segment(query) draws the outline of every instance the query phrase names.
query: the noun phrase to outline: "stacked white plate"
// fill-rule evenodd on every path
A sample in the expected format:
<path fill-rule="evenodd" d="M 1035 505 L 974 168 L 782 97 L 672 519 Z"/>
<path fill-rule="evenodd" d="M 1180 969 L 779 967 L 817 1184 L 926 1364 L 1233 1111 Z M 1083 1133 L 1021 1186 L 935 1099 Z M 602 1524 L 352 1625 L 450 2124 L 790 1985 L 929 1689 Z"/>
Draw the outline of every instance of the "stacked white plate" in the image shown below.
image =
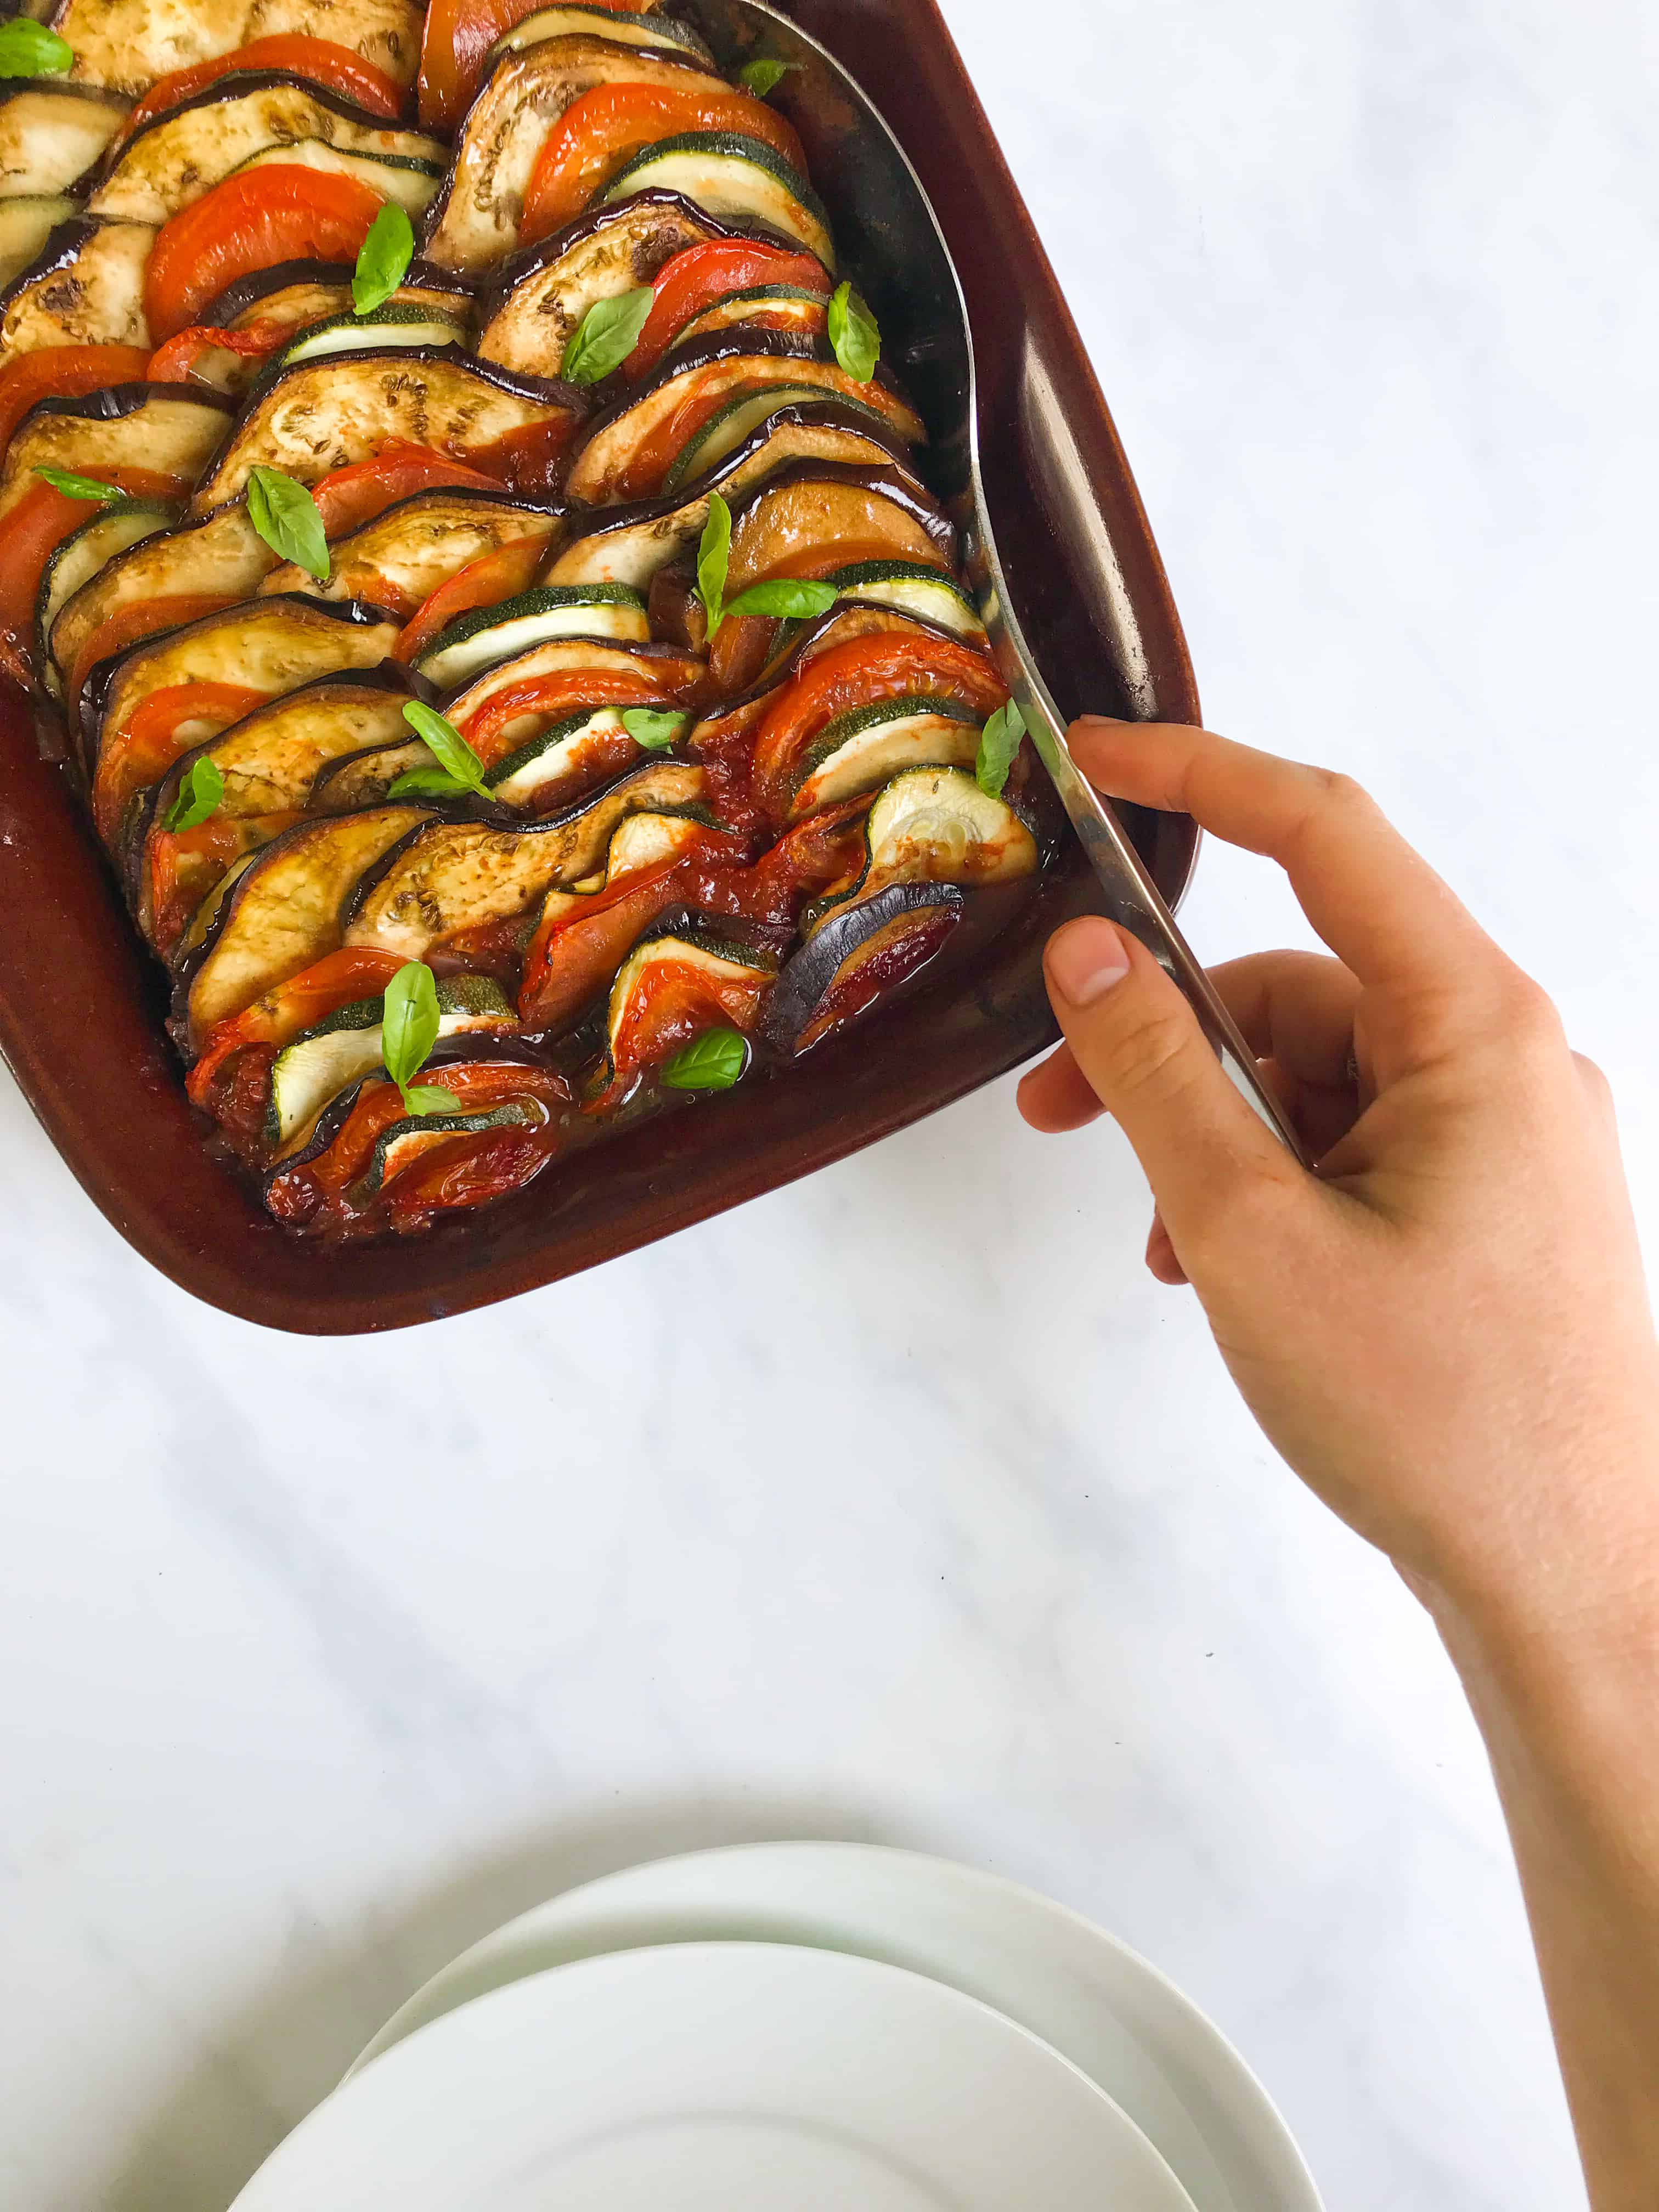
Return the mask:
<path fill-rule="evenodd" d="M 1266 2094 L 1225 2040 L 1161 1975 L 1107 1935 L 1030 1892 L 944 1861 L 859 1844 L 774 1844 L 711 1851 L 638 1867 L 565 1894 L 498 1930 L 450 1964 L 393 2016 L 322 2106 L 281 2146 L 236 2201 L 240 2212 L 1321 2212 L 1307 2169 Z"/>

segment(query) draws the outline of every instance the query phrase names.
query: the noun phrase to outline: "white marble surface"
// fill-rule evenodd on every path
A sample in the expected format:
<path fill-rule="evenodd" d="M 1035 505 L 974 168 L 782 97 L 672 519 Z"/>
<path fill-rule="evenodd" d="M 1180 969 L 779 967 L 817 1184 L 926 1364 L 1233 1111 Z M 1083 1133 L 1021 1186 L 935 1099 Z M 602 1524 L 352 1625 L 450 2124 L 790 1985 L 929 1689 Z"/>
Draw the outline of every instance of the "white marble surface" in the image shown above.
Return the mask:
<path fill-rule="evenodd" d="M 1297 1490 L 1233 1402 L 1192 1305 L 1140 1273 L 1146 1200 L 1112 1133 L 1055 1145 L 1023 1133 L 1006 1084 L 807 1184 L 565 1287 L 386 1342 L 310 1343 L 262 1334 L 197 1306 L 138 1263 L 81 1196 L 8 1085 L 0 1099 L 0 1331 L 10 1445 L 0 1513 L 0 2197 L 11 2212 L 214 2212 L 420 1978 L 495 1921 L 580 1876 L 678 1847 L 778 1834 L 917 1844 L 1011 1873 L 1101 1918 L 1177 1977 L 1243 2045 L 1300 2135 L 1334 2212 L 1557 2212 L 1581 2199 L 1514 1883 L 1480 1749 L 1433 1638 L 1391 1574 Z M 1167 556 L 1214 724 L 1358 772 L 1553 990 L 1620 1089 L 1640 1200 L 1655 1218 L 1655 774 L 1648 717 L 1655 344 L 1651 25 L 1635 0 L 1170 0 L 1150 10 L 1049 0 L 1039 12 L 953 0 L 946 7 L 1091 343 Z M 1211 848 L 1188 920 L 1211 956 L 1301 933 L 1265 871 Z"/>

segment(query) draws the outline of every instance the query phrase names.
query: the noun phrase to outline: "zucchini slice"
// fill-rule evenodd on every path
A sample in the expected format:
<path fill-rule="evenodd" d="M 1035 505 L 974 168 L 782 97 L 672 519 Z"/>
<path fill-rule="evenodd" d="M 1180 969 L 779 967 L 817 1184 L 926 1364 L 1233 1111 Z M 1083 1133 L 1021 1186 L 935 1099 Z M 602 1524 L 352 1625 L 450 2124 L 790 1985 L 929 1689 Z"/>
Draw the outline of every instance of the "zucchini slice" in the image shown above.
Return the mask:
<path fill-rule="evenodd" d="M 571 812 L 522 828 L 500 829 L 479 823 L 432 823 L 392 858 L 377 878 L 365 886 L 344 930 L 343 941 L 421 958 L 434 945 L 462 929 L 520 916 L 538 903 L 553 885 L 580 880 L 599 866 L 617 823 L 629 813 L 701 805 L 705 794 L 704 771 L 695 763 L 658 760 L 632 771 Z"/>
<path fill-rule="evenodd" d="M 855 563 L 832 572 L 823 580 L 836 589 L 839 599 L 884 605 L 919 618 L 974 642 L 981 642 L 987 635 L 982 620 L 963 586 L 947 570 L 914 562 L 874 560 Z"/>
<path fill-rule="evenodd" d="M 846 711 L 829 722 L 798 763 L 788 819 L 796 821 L 827 805 L 878 787 L 902 770 L 927 764 L 972 768 L 976 760 L 982 726 L 979 719 L 958 702 L 943 696 L 914 695 L 884 700 Z"/>
<path fill-rule="evenodd" d="M 374 1071 L 382 1062 L 382 1000 L 378 997 L 345 1006 L 292 1040 L 277 1055 L 272 1065 L 264 1137 L 272 1151 L 287 1146 L 307 1128 L 321 1109 L 343 1089 Z M 465 975 L 438 981 L 439 1038 L 465 1033 L 513 1031 L 519 1027 L 517 1016 L 498 985 L 488 977 Z"/>
<path fill-rule="evenodd" d="M 1036 842 L 1028 828 L 1004 801 L 984 793 L 972 775 L 957 769 L 931 767 L 911 770 L 897 777 L 878 794 L 865 822 L 865 859 L 855 876 L 808 908 L 802 927 L 809 937 L 854 899 L 868 897 L 892 884 L 926 882 L 980 885 L 1012 881 L 1035 873 L 1039 860 Z"/>
<path fill-rule="evenodd" d="M 834 274 L 836 265 L 834 245 L 825 210 L 809 184 L 770 145 L 745 135 L 720 132 L 683 134 L 644 149 L 618 172 L 604 191 L 603 201 L 611 204 L 645 190 L 662 187 L 678 193 L 718 216 L 758 223 L 801 245 Z"/>
<path fill-rule="evenodd" d="M 701 70 L 691 53 L 666 41 L 660 49 L 636 49 L 597 35 L 556 36 L 501 54 L 463 119 L 447 184 L 432 213 L 422 249 L 438 266 L 477 273 L 501 259 L 516 244 L 524 198 L 538 153 L 560 117 L 578 97 L 605 83 L 630 83 L 717 94 L 730 92 L 724 81 Z"/>
<path fill-rule="evenodd" d="M 427 597 L 470 562 L 507 544 L 532 540 L 543 549 L 555 544 L 563 527 L 562 519 L 505 490 L 496 493 L 466 488 L 448 488 L 410 495 L 331 546 L 331 573 L 328 583 L 319 586 L 295 564 L 285 563 L 272 571 L 260 587 L 262 592 L 306 592 L 329 599 L 357 599 L 412 614 Z"/>
<path fill-rule="evenodd" d="M 627 46 L 661 51 L 683 51 L 702 69 L 713 72 L 718 67 L 713 54 L 696 30 L 662 13 L 631 13 L 578 4 L 558 4 L 538 9 L 506 33 L 490 51 L 491 64 L 506 52 L 515 52 L 554 38 L 583 34 Z"/>
<path fill-rule="evenodd" d="M 377 1138 L 368 1164 L 357 1188 L 363 1199 L 372 1199 L 423 1154 L 456 1136 L 510 1127 L 538 1128 L 545 1126 L 550 1115 L 540 1100 L 527 1097 L 508 1100 L 492 1109 L 408 1117 L 394 1123 Z"/>
<path fill-rule="evenodd" d="M 434 181 L 443 173 L 444 149 L 436 140 L 391 127 L 338 94 L 285 72 L 264 70 L 227 75 L 144 125 L 121 147 L 87 204 L 90 215 L 158 225 L 258 156 L 303 161 L 313 149 L 354 161 L 357 157 L 379 156 L 385 169 L 349 171 L 372 179 L 387 198 L 395 175 L 411 168 Z"/>
<path fill-rule="evenodd" d="M 676 192 L 659 190 L 642 192 L 618 204 L 591 210 L 550 237 L 519 252 L 495 276 L 480 304 L 479 355 L 523 374 L 548 374 L 562 366 L 567 347 L 589 309 L 599 300 L 652 283 L 669 260 L 694 246 L 744 233 L 710 216 Z"/>
<path fill-rule="evenodd" d="M 84 217 L 64 222 L 50 233 L 35 259 L 12 278 L 0 295 L 0 361 L 44 347 L 119 343 L 148 349 L 151 342 L 143 302 L 143 275 L 155 232 L 152 227 L 118 222 L 100 222 Z"/>
<path fill-rule="evenodd" d="M 331 40 L 363 56 L 403 86 L 412 82 L 418 60 L 423 11 L 416 0 L 215 0 L 211 7 L 157 6 L 155 0 L 58 0 L 47 20 L 75 52 L 76 81 L 137 94 L 168 72 L 232 52 L 257 37 L 293 33 Z"/>
<path fill-rule="evenodd" d="M 76 202 L 64 194 L 19 194 L 0 199 L 0 284 L 8 284 L 40 258 L 52 234 L 76 214 Z"/>
<path fill-rule="evenodd" d="M 728 293 L 716 299 L 675 334 L 675 343 L 685 343 L 743 324 L 758 322 L 768 327 L 789 328 L 810 336 L 823 333 L 830 295 L 779 283 L 750 287 Z"/>
<path fill-rule="evenodd" d="M 460 689 L 505 660 L 554 639 L 580 638 L 644 644 L 649 636 L 647 602 L 640 591 L 619 583 L 540 586 L 499 605 L 476 610 L 449 625 L 415 661 L 418 673 L 446 692 Z"/>
<path fill-rule="evenodd" d="M 750 389 L 740 387 L 686 443 L 663 477 L 662 491 L 665 497 L 713 471 L 758 429 L 787 410 L 804 405 L 824 405 L 821 386 L 782 382 Z M 824 458 L 881 461 L 891 458 L 895 441 L 880 410 L 838 393 L 832 404 L 836 410 L 835 428 L 871 430 L 870 438 L 854 438 L 844 452 L 839 447 Z"/>
<path fill-rule="evenodd" d="M 698 685 L 707 671 L 700 659 L 666 646 L 623 646 L 589 637 L 557 638 L 494 665 L 448 700 L 445 711 L 464 734 L 480 709 L 501 690 L 539 678 L 574 674 L 647 676 L 665 700 L 674 701 Z M 498 757 L 536 732 L 544 718 L 532 711 L 506 725 L 498 735 Z"/>
<path fill-rule="evenodd" d="M 621 709 L 610 706 L 578 710 L 556 720 L 545 731 L 518 747 L 487 771 L 484 780 L 493 796 L 504 805 L 522 809 L 554 791 L 572 791 L 580 785 L 597 781 L 605 770 L 639 751 L 621 719 Z"/>
<path fill-rule="evenodd" d="M 343 905 L 355 884 L 394 846 L 430 818 L 425 809 L 397 805 L 296 826 L 257 852 L 221 902 L 202 957 L 184 990 L 182 1026 L 192 1050 L 216 1024 L 240 1012 L 257 998 L 339 947 Z"/>
<path fill-rule="evenodd" d="M 520 380 L 452 349 L 391 349 L 301 363 L 274 379 L 252 402 L 198 487 L 191 511 L 204 515 L 240 495 L 254 465 L 273 466 L 310 485 L 333 469 L 369 459 L 391 440 L 404 439 L 466 459 L 515 432 L 574 422 L 580 404 L 568 387 Z"/>
<path fill-rule="evenodd" d="M 204 522 L 183 525 L 137 543 L 106 562 L 64 603 L 53 622 L 48 646 L 58 675 L 66 682 L 82 652 L 105 622 L 130 605 L 155 599 L 221 593 L 237 599 L 252 596 L 276 559 L 255 530 L 243 505 L 226 508 Z M 68 702 L 72 714 L 76 702 Z"/>
<path fill-rule="evenodd" d="M 179 510 L 153 501 L 125 500 L 105 506 L 57 545 L 46 559 L 36 599 L 37 665 L 53 683 L 48 646 L 52 626 L 65 604 L 112 559 L 134 545 L 174 526 Z"/>
<path fill-rule="evenodd" d="M 90 85 L 21 78 L 0 88 L 0 192 L 9 196 L 3 205 L 9 210 L 15 204 L 9 195 L 50 195 L 65 192 L 97 164 L 120 127 L 130 104 L 122 95 Z"/>
<path fill-rule="evenodd" d="M 221 396 L 204 392 L 198 396 L 177 386 L 133 384 L 112 386 L 79 398 L 46 398 L 31 409 L 15 432 L 0 471 L 0 529 L 7 515 L 35 485 L 34 470 L 41 465 L 103 479 L 122 465 L 147 470 L 185 483 L 193 481 L 223 435 L 229 409 Z"/>
<path fill-rule="evenodd" d="M 238 164 L 231 174 L 240 175 L 267 167 L 301 167 L 353 179 L 388 201 L 398 203 L 413 217 L 419 217 L 430 204 L 444 177 L 444 162 L 419 156 L 343 147 L 315 137 L 287 144 L 269 145 Z"/>
<path fill-rule="evenodd" d="M 327 318 L 306 328 L 300 336 L 273 356 L 265 374 L 273 378 L 301 362 L 361 351 L 402 346 L 441 349 L 465 341 L 465 325 L 459 317 L 434 315 L 423 307 L 391 301 L 368 314 L 344 313 Z"/>

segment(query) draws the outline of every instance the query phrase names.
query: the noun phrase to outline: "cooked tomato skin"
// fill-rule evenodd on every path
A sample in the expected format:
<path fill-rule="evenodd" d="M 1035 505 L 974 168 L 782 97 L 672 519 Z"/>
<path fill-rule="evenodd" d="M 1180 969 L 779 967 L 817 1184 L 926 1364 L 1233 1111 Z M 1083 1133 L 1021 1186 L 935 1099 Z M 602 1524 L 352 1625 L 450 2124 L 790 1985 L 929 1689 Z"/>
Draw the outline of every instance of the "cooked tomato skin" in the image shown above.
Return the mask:
<path fill-rule="evenodd" d="M 689 666 L 677 672 L 671 664 L 667 669 L 563 671 L 510 684 L 492 694 L 459 727 L 487 768 L 506 756 L 521 738 L 507 739 L 506 732 L 519 719 L 535 713 L 550 720 L 581 707 L 632 707 L 681 703 L 702 680 L 702 670 Z"/>
<path fill-rule="evenodd" d="M 331 953 L 209 1031 L 185 1085 L 193 1103 L 207 1105 L 220 1069 L 229 1057 L 250 1044 L 269 1044 L 275 1049 L 344 1006 L 379 995 L 404 962 L 404 957 L 367 948 L 346 947 Z"/>
<path fill-rule="evenodd" d="M 179 626 L 237 603 L 230 595 L 198 593 L 167 595 L 131 604 L 109 617 L 92 633 L 68 675 L 65 685 L 65 710 L 73 725 L 83 685 L 99 662 L 147 636 Z"/>
<path fill-rule="evenodd" d="M 214 388 L 206 379 L 195 376 L 195 365 L 203 354 L 216 349 L 228 351 L 246 359 L 263 361 L 276 349 L 290 334 L 288 325 L 274 320 L 259 320 L 238 331 L 203 325 L 191 325 L 166 341 L 150 357 L 146 373 L 148 381 L 161 383 L 187 383 L 197 380 Z"/>
<path fill-rule="evenodd" d="M 480 86 L 490 47 L 546 0 L 431 0 L 425 16 L 418 80 L 418 117 L 422 128 L 444 133 L 453 131 Z M 584 3 L 618 12 L 650 12 L 639 0 L 584 0 Z"/>
<path fill-rule="evenodd" d="M 489 445 L 474 449 L 469 457 L 473 464 L 500 483 L 532 500 L 557 493 L 562 483 L 568 449 L 580 417 L 574 411 L 568 416 L 557 416 L 508 433 Z"/>
<path fill-rule="evenodd" d="M 160 343 L 191 325 L 200 308 L 242 276 L 286 260 L 308 258 L 352 264 L 384 200 L 356 179 L 283 162 L 230 176 L 172 216 L 160 229 L 150 253 L 144 280 L 145 309 L 151 336 Z"/>
<path fill-rule="evenodd" d="M 46 346 L 20 356 L 0 368 L 0 453 L 3 452 L 26 413 L 41 398 L 56 396 L 80 397 L 112 385 L 143 380 L 150 364 L 150 356 L 140 349 L 124 345 Z"/>
<path fill-rule="evenodd" d="M 611 1079 L 584 1109 L 593 1115 L 611 1111 L 623 1102 L 641 1074 L 665 1064 L 708 1029 L 727 1024 L 746 1034 L 757 1024 L 763 1001 L 775 978 L 768 970 L 746 970 L 743 976 L 715 977 L 666 957 L 652 962 L 635 985 L 611 1046 Z"/>
<path fill-rule="evenodd" d="M 737 90 L 718 92 L 623 82 L 596 86 L 574 101 L 560 118 L 539 152 L 526 191 L 520 234 L 520 244 L 545 236 L 581 212 L 599 190 L 634 154 L 660 140 L 689 132 L 729 131 L 755 138 L 771 147 L 799 173 L 805 168 L 799 138 L 780 112 L 764 101 Z"/>
<path fill-rule="evenodd" d="M 640 437 L 628 460 L 604 482 L 601 503 L 647 499 L 659 495 L 664 476 L 687 443 L 726 402 L 744 388 L 808 381 L 823 386 L 823 398 L 848 397 L 890 416 L 901 405 L 880 383 L 860 384 L 836 367 L 817 368 L 804 380 L 799 359 L 741 356 L 712 362 L 687 377 L 684 393 L 649 434 Z"/>
<path fill-rule="evenodd" d="M 27 684 L 33 670 L 34 620 L 38 592 L 47 561 L 58 544 L 74 531 L 92 520 L 98 512 L 97 503 L 70 497 L 38 477 L 11 508 L 0 532 L 0 665 L 18 682 Z M 100 478 L 136 496 L 161 499 L 185 489 L 176 478 L 119 464 L 105 471 Z"/>
<path fill-rule="evenodd" d="M 528 588 L 544 556 L 545 538 L 518 539 L 478 556 L 435 588 L 421 605 L 399 635 L 392 657 L 408 665 L 450 623 L 465 613 L 507 599 Z"/>
<path fill-rule="evenodd" d="M 198 681 L 161 687 L 143 700 L 119 729 L 106 735 L 100 749 L 93 783 L 93 813 L 100 835 L 112 849 L 117 841 L 127 802 L 134 793 L 159 781 L 183 753 L 228 727 L 271 696 L 262 690 L 222 683 Z"/>
<path fill-rule="evenodd" d="M 521 1189 L 556 1156 L 559 1140 L 553 1130 L 505 1129 L 457 1135 L 393 1178 L 377 1209 L 378 1218 L 398 1235 L 416 1233 L 428 1227 L 435 1217 L 496 1201 Z"/>
<path fill-rule="evenodd" d="M 282 71 L 343 95 L 369 114 L 395 121 L 404 112 L 404 94 L 386 74 L 349 49 L 331 41 L 302 34 L 289 33 L 260 38 L 228 53 L 169 73 L 157 80 L 128 114 L 114 143 L 117 151 L 145 125 L 228 75 L 255 71 Z"/>
<path fill-rule="evenodd" d="M 323 476 L 312 492 L 330 541 L 349 536 L 400 500 L 428 489 L 455 488 L 499 491 L 501 480 L 482 470 L 408 441 L 391 439 L 368 460 L 349 465 Z"/>
<path fill-rule="evenodd" d="M 634 350 L 623 366 L 629 378 L 641 377 L 654 366 L 684 325 L 717 300 L 732 292 L 767 284 L 790 284 L 811 290 L 830 290 L 830 280 L 819 261 L 811 254 L 747 240 L 714 240 L 686 249 L 666 263 L 653 281 L 654 302 Z"/>

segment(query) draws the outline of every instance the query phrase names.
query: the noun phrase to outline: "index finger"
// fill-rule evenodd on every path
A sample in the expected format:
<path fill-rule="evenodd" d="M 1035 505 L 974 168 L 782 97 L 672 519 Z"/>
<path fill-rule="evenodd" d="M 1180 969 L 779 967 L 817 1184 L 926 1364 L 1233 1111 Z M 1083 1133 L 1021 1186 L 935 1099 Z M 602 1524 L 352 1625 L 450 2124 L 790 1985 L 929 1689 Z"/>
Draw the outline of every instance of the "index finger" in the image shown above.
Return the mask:
<path fill-rule="evenodd" d="M 1325 943 L 1368 988 L 1387 991 L 1445 990 L 1504 957 L 1453 892 L 1351 779 L 1251 749 L 1193 726 L 1083 718 L 1070 731 L 1071 749 L 1082 773 L 1109 795 L 1162 810 L 1188 811 L 1201 827 L 1226 841 L 1273 859 L 1284 867 L 1307 918 Z"/>

